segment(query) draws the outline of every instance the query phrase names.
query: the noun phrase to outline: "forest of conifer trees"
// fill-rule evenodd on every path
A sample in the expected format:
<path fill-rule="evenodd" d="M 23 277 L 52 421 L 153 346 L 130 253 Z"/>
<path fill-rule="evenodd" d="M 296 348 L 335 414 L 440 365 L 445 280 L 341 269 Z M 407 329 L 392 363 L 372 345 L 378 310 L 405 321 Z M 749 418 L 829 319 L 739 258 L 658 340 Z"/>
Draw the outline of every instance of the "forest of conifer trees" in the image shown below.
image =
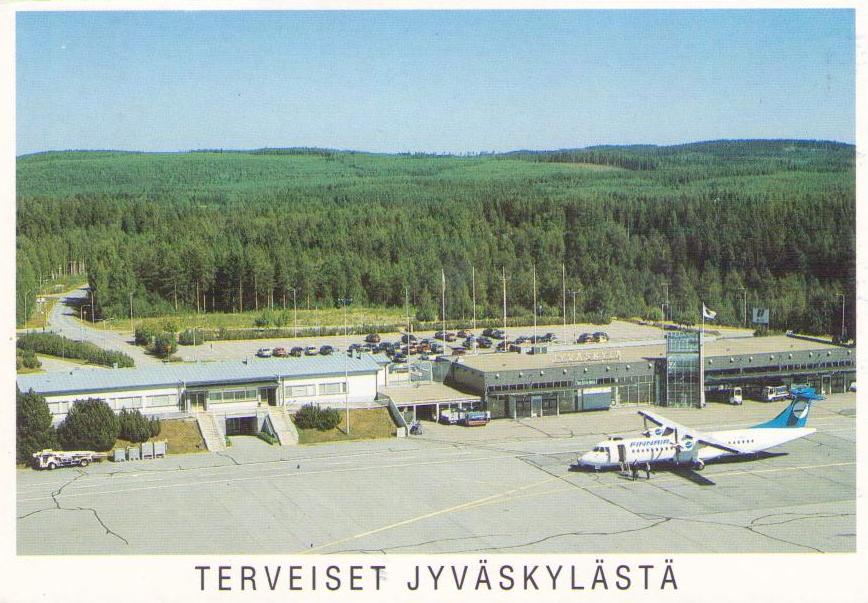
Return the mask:
<path fill-rule="evenodd" d="M 347 294 L 360 305 L 404 307 L 405 287 L 418 319 L 431 320 L 439 313 L 441 268 L 446 274 L 450 317 L 471 314 L 471 267 L 475 268 L 478 317 L 501 314 L 501 274 L 505 269 L 512 315 L 532 313 L 531 271 L 536 267 L 541 314 L 561 314 L 563 263 L 568 289 L 577 290 L 578 313 L 585 318 L 620 316 L 657 317 L 667 293 L 674 320 L 696 321 L 702 301 L 716 310 L 722 323 L 741 324 L 743 294 L 749 307 L 771 307 L 772 328 L 831 334 L 840 330 L 841 296 L 846 294 L 846 331 L 855 334 L 855 153 L 853 145 L 810 141 L 721 141 L 665 147 L 635 146 L 466 156 L 388 155 L 308 149 L 268 149 L 250 152 L 203 151 L 186 153 L 54 152 L 19 157 L 17 169 L 17 323 L 25 321 L 23 297 L 69 262 L 83 262 L 96 297 L 98 317 L 128 317 L 131 296 L 139 316 L 172 314 L 181 311 L 220 312 L 260 309 L 281 302 L 292 288 L 324 306 Z"/>

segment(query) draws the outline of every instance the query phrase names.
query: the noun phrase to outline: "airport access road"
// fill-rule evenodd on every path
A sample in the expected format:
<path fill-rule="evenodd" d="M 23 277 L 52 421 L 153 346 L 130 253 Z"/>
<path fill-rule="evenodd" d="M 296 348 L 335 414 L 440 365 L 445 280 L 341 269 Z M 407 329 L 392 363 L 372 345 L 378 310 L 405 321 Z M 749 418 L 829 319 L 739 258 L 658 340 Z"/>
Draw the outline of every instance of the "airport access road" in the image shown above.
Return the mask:
<path fill-rule="evenodd" d="M 425 424 L 425 434 L 419 437 L 272 449 L 257 440 L 240 440 L 226 452 L 172 456 L 152 461 L 101 464 L 46 472 L 17 471 L 17 549 L 19 554 L 302 553 L 480 553 L 503 552 L 555 553 L 638 552 L 851 552 L 855 550 L 856 400 L 853 393 L 833 395 L 813 409 L 810 423 L 818 432 L 779 448 L 782 455 L 751 461 L 709 463 L 701 475 L 717 485 L 701 485 L 665 470 L 635 482 L 616 473 L 569 472 L 574 458 L 610 433 L 637 433 L 642 427 L 634 408 L 515 421 L 500 420 L 480 429 Z M 672 419 L 698 428 L 721 429 L 750 425 L 773 416 L 784 404 L 745 403 L 742 407 L 711 405 L 705 410 L 665 410 Z"/>

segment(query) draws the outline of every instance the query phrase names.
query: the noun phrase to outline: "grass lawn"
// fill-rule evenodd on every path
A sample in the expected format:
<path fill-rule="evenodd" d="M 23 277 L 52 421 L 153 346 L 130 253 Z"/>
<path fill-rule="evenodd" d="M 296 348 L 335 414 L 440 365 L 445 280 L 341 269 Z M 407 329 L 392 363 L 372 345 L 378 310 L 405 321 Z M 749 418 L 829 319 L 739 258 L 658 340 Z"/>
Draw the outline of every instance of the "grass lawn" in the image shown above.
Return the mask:
<path fill-rule="evenodd" d="M 114 319 L 105 324 L 99 324 L 99 328 L 132 333 L 134 326 L 145 324 L 160 327 L 166 323 L 170 323 L 180 331 L 189 328 L 215 329 L 220 328 L 257 328 L 256 319 L 262 316 L 264 310 L 239 313 L 183 313 L 136 319 L 132 322 L 127 318 Z M 391 308 L 349 307 L 347 314 L 347 324 L 351 326 L 365 324 L 402 324 L 407 320 L 402 308 Z M 298 309 L 297 324 L 299 330 L 328 326 L 341 326 L 345 323 L 342 309 L 330 308 L 314 310 Z M 294 324 L 293 311 L 291 307 L 285 310 L 276 307 L 271 312 L 276 317 L 280 317 L 281 328 L 293 329 Z M 278 325 L 270 324 L 264 328 L 273 328 Z"/>
<path fill-rule="evenodd" d="M 33 311 L 29 320 L 20 328 L 38 330 L 46 326 L 47 319 L 58 299 L 57 297 L 47 297 L 45 302 L 42 306 L 42 311 Z"/>
<path fill-rule="evenodd" d="M 147 441 L 167 440 L 168 454 L 183 454 L 207 451 L 195 420 L 174 419 L 161 421 L 161 432 L 157 437 L 151 438 Z M 135 444 L 118 438 L 112 448 L 124 448 Z"/>
<path fill-rule="evenodd" d="M 41 368 L 29 368 L 23 367 L 16 370 L 16 374 L 26 374 L 41 373 L 46 372 Z"/>
<path fill-rule="evenodd" d="M 298 429 L 299 435 L 299 444 L 310 444 L 328 442 L 394 437 L 396 427 L 386 407 L 370 409 L 350 409 L 350 436 L 345 433 L 346 412 L 341 410 L 341 422 L 338 428 L 327 431 L 321 431 L 314 429 Z"/>

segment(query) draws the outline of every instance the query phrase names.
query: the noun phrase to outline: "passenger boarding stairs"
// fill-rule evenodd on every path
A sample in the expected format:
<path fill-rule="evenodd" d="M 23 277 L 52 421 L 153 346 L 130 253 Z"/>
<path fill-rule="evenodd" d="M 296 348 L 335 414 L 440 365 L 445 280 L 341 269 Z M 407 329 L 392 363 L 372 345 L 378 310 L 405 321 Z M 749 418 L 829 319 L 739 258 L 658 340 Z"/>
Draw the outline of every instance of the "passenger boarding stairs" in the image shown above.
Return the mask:
<path fill-rule="evenodd" d="M 227 447 L 224 433 L 219 427 L 218 422 L 223 420 L 208 412 L 198 412 L 196 416 L 197 423 L 205 443 L 207 450 L 214 452 L 225 451 Z"/>
<path fill-rule="evenodd" d="M 297 431 L 286 409 L 281 406 L 269 406 L 267 408 L 269 421 L 281 446 L 292 446 L 298 444 L 299 436 Z"/>

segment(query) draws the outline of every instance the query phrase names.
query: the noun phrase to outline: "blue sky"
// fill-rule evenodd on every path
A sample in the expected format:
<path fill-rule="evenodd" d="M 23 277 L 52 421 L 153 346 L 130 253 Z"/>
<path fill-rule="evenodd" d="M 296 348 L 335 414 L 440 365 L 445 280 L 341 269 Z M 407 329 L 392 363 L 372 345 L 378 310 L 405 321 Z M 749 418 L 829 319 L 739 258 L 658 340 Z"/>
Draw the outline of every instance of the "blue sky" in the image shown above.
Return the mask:
<path fill-rule="evenodd" d="M 171 150 L 308 146 L 387 152 L 467 152 L 580 147 L 594 144 L 673 143 L 723 138 L 813 138 L 855 142 L 855 27 L 853 10 L 576 11 L 218 12 L 18 12 L 16 34 L 17 154 L 64 149 Z"/>

